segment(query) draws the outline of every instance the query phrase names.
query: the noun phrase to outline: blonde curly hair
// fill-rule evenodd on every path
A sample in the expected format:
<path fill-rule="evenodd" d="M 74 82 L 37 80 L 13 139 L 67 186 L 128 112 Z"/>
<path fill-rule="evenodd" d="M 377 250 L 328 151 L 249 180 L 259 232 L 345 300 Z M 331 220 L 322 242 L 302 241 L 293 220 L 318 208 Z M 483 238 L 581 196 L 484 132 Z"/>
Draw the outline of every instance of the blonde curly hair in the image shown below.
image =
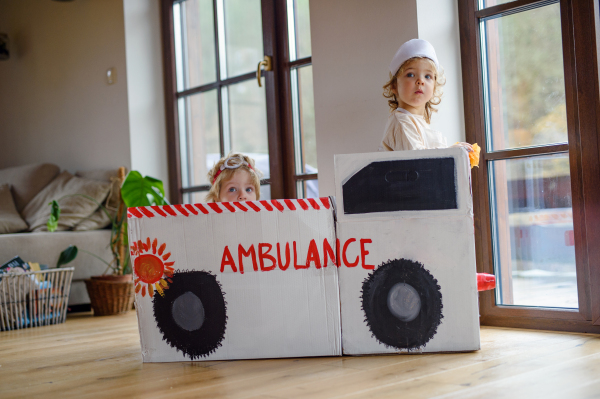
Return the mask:
<path fill-rule="evenodd" d="M 425 113 L 424 118 L 428 124 L 430 123 L 432 114 L 438 110 L 432 106 L 441 104 L 441 98 L 443 94 L 442 86 L 444 86 L 446 82 L 444 75 L 443 69 L 437 69 L 435 63 L 427 57 L 413 57 L 404 62 L 393 77 L 390 72 L 390 79 L 383 87 L 383 96 L 388 99 L 388 104 L 392 112 L 399 107 L 397 95 L 392 91 L 396 89 L 397 77 L 403 73 L 408 67 L 411 62 L 417 59 L 423 59 L 428 61 L 433 71 L 435 71 L 435 76 L 433 97 L 425 104 Z"/>
<path fill-rule="evenodd" d="M 211 169 L 208 174 L 208 177 L 211 187 L 206 197 L 206 202 L 220 202 L 219 194 L 223 185 L 232 178 L 236 171 L 243 170 L 249 172 L 255 191 L 257 200 L 260 200 L 260 178 L 263 176 L 260 170 L 256 169 L 254 159 L 251 158 L 241 153 L 233 152 L 224 157 L 222 157 Z M 236 158 L 247 163 L 233 169 L 225 168 L 217 175 L 222 165 L 230 158 Z"/>

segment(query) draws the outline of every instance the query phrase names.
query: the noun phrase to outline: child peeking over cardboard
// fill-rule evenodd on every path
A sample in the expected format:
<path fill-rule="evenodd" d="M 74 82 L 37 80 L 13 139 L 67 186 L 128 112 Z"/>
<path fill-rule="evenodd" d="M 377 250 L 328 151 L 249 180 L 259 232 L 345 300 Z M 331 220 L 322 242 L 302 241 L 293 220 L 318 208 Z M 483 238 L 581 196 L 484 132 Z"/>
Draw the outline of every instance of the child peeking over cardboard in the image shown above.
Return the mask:
<path fill-rule="evenodd" d="M 206 202 L 229 202 L 252 201 L 260 199 L 260 178 L 262 174 L 255 166 L 255 161 L 246 155 L 239 153 L 231 153 L 226 157 L 221 158 L 208 173 L 208 178 L 212 185 L 206 197 Z"/>

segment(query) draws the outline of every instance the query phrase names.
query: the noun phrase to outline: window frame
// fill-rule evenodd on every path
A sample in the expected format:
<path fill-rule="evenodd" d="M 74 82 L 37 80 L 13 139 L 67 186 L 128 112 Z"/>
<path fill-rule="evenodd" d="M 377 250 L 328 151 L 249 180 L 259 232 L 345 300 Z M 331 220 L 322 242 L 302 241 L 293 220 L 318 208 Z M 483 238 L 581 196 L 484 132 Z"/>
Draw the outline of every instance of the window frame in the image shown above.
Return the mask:
<path fill-rule="evenodd" d="M 266 181 L 271 187 L 271 198 L 297 198 L 297 181 L 318 179 L 318 174 L 304 174 L 295 172 L 295 152 L 291 81 L 291 69 L 311 65 L 313 59 L 309 56 L 290 62 L 288 37 L 287 6 L 285 1 L 271 0 L 261 0 L 263 32 L 263 54 L 272 57 L 273 68 L 271 72 L 262 70 L 261 75 L 264 79 L 264 83 L 267 113 L 267 135 L 269 152 L 270 176 Z M 220 89 L 223 85 L 248 80 L 250 73 L 221 81 L 217 70 L 217 82 L 207 84 L 177 92 L 174 38 L 173 4 L 182 0 L 161 0 L 161 19 L 166 117 L 167 146 L 171 203 L 183 203 L 183 194 L 206 190 L 207 186 L 182 187 L 182 180 L 178 110 L 178 99 L 183 95 L 199 93 L 205 89 L 217 89 L 219 98 L 219 120 L 220 136 L 222 142 L 222 126 Z M 218 37 L 215 35 L 215 43 L 218 44 Z"/>
<path fill-rule="evenodd" d="M 484 86 L 480 48 L 480 20 L 492 17 L 499 17 L 554 3 L 560 3 L 568 135 L 569 144 L 562 144 L 488 152 L 486 146 L 482 144 L 480 168 L 473 169 L 473 196 L 475 219 L 476 255 L 478 272 L 494 273 L 490 203 L 490 192 L 487 161 L 500 159 L 512 159 L 542 153 L 546 154 L 568 152 L 570 164 L 579 309 L 565 309 L 496 305 L 494 291 L 480 292 L 481 324 L 487 325 L 584 332 L 600 332 L 600 228 L 600 157 L 598 139 L 600 123 L 600 109 L 596 34 L 597 0 L 519 0 L 478 10 L 478 0 L 458 0 L 466 140 L 470 142 L 485 143 Z"/>
<path fill-rule="evenodd" d="M 279 74 L 278 79 L 280 86 L 280 97 L 278 103 L 281 106 L 280 111 L 280 125 L 282 152 L 286 156 L 282 162 L 283 172 L 283 191 L 281 196 L 272 198 L 298 198 L 297 187 L 297 181 L 318 179 L 318 174 L 308 174 L 296 173 L 294 133 L 294 127 L 292 91 L 291 84 L 292 84 L 291 69 L 312 65 L 312 56 L 297 59 L 290 62 L 287 1 L 281 1 L 273 0 L 275 14 L 275 34 L 274 36 L 278 38 L 276 47 L 278 55 L 275 65 L 275 72 Z"/>

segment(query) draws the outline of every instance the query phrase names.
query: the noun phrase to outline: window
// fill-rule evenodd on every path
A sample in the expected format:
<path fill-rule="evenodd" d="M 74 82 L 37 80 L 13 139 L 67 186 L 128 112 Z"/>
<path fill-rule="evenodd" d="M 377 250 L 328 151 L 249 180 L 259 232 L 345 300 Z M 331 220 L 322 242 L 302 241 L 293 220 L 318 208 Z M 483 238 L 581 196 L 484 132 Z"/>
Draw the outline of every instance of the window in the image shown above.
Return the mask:
<path fill-rule="evenodd" d="M 294 136 L 294 156 L 295 164 L 294 177 L 296 181 L 296 194 L 302 198 L 311 198 L 318 197 L 316 138 L 315 132 L 313 84 L 311 58 L 310 24 L 309 17 L 309 0 L 287 0 L 289 47 L 289 60 L 291 64 L 290 82 L 292 103 L 292 117 Z"/>
<path fill-rule="evenodd" d="M 459 0 L 459 7 L 467 142 L 478 142 L 483 147 L 480 168 L 473 171 L 473 193 L 475 210 L 478 271 L 497 274 L 497 288 L 494 293 L 481 293 L 481 318 L 484 324 L 583 331 L 600 330 L 600 310 L 597 305 L 600 283 L 594 280 L 600 269 L 599 238 L 596 233 L 600 204 L 595 197 L 600 181 L 597 140 L 598 74 L 593 1 L 553 0 Z"/>
<path fill-rule="evenodd" d="M 179 1 L 163 0 L 162 10 L 165 62 L 170 178 L 173 201 L 189 203 L 202 202 L 210 186 L 207 176 L 208 171 L 219 158 L 233 151 L 246 153 L 256 160 L 257 167 L 264 175 L 261 185 L 261 198 L 317 197 L 318 193 L 311 56 L 309 10 L 308 0 L 183 0 Z M 269 56 L 273 70 L 257 72 L 258 63 Z"/>

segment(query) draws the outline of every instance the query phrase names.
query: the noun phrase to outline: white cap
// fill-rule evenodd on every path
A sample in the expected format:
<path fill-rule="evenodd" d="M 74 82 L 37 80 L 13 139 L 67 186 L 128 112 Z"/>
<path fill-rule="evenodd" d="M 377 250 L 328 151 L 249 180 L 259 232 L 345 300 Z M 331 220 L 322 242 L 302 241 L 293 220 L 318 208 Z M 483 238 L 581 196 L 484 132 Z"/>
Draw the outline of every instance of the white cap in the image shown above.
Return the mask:
<path fill-rule="evenodd" d="M 398 70 L 403 63 L 408 60 L 415 57 L 424 57 L 433 61 L 439 70 L 439 65 L 435 51 L 432 45 L 425 40 L 419 39 L 411 39 L 400 46 L 390 64 L 389 68 L 392 75 L 395 75 Z"/>

